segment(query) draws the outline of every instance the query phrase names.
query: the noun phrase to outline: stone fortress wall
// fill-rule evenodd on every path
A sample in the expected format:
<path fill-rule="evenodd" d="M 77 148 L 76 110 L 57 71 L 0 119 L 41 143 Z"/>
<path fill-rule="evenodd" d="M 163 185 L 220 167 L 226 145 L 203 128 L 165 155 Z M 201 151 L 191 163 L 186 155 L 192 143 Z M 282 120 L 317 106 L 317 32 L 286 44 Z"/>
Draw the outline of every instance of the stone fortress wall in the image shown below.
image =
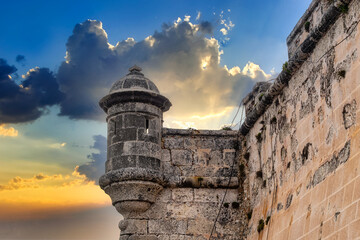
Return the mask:
<path fill-rule="evenodd" d="M 281 76 L 272 84 L 258 84 L 245 100 L 248 118 L 241 130 L 245 133 L 246 146 L 241 154 L 247 158 L 246 170 L 248 177 L 245 182 L 249 210 L 252 214 L 249 223 L 248 239 L 360 239 L 360 81 L 360 60 L 359 56 L 360 38 L 360 1 L 356 0 L 350 1 L 348 8 L 339 1 L 318 1 L 314 0 L 287 40 L 289 51 L 289 62 L 283 71 L 287 76 L 282 79 L 287 84 L 265 105 L 269 93 Z M 324 31 L 316 38 L 317 31 L 328 28 Z M 340 11 L 334 11 L 334 4 Z M 254 106 L 258 113 L 254 114 Z M 296 64 L 291 63 L 292 58 Z"/>
<path fill-rule="evenodd" d="M 289 60 L 275 81 L 256 84 L 252 92 L 243 100 L 247 116 L 239 131 L 211 130 L 183 130 L 162 128 L 163 113 L 171 107 L 170 101 L 162 96 L 154 84 L 142 74 L 138 66 L 131 67 L 129 74 L 115 83 L 108 94 L 100 101 L 100 105 L 108 115 L 108 160 L 106 164 L 106 172 L 100 179 L 99 184 L 111 198 L 114 206 L 125 217 L 119 224 L 121 240 L 143 240 L 210 239 L 245 239 L 360 239 L 360 80 L 360 64 L 358 49 L 360 45 L 360 0 L 314 0 L 287 39 Z"/>
<path fill-rule="evenodd" d="M 165 240 L 180 239 L 194 239 L 203 240 L 208 239 L 228 184 L 228 178 L 232 164 L 236 163 L 237 135 L 236 131 L 207 131 L 163 129 L 162 148 L 162 168 L 166 181 L 164 188 L 153 205 L 145 212 L 141 214 L 134 214 L 126 220 L 120 223 L 121 239 L 136 239 L 157 239 Z M 215 227 L 213 235 L 219 237 L 216 239 L 236 239 L 240 234 L 239 218 L 240 219 L 238 188 L 237 167 L 235 168 L 224 203 L 227 207 L 222 210 L 218 222 Z M 126 221 L 129 227 L 123 227 Z"/>
<path fill-rule="evenodd" d="M 238 131 L 188 130 L 170 129 L 162 128 L 162 113 L 171 107 L 170 101 L 161 95 L 155 85 L 141 73 L 141 69 L 135 65 L 126 76 L 114 84 L 109 93 L 100 102 L 100 106 L 107 112 L 108 136 L 108 154 L 106 164 L 106 173 L 100 178 L 99 183 L 106 193 L 111 197 L 113 205 L 124 218 L 119 224 L 121 240 L 156 240 L 196 239 L 203 240 L 208 239 L 212 231 L 215 239 L 237 239 L 243 232 L 243 217 L 239 191 L 238 167 L 239 145 Z M 223 206 L 222 210 L 218 215 L 219 207 Z"/>

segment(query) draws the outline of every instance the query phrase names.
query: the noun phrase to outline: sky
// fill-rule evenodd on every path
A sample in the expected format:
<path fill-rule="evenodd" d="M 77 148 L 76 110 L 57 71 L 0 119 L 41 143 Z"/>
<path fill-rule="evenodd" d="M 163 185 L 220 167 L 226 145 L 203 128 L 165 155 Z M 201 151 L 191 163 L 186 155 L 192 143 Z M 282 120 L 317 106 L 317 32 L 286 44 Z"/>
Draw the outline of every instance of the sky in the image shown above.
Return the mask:
<path fill-rule="evenodd" d="M 239 104 L 256 82 L 273 79 L 281 70 L 281 66 L 287 59 L 286 38 L 309 5 L 311 0 L 279 0 L 163 1 L 29 1 L 2 1 L 0 45 L 0 239 L 85 239 L 90 240 L 115 239 L 119 236 L 118 221 L 122 218 L 111 205 L 110 198 L 98 187 L 97 180 L 104 171 L 104 163 L 106 159 L 106 130 L 105 115 L 98 106 L 99 99 L 107 94 L 113 82 L 126 75 L 129 67 L 136 64 L 143 68 L 143 73 L 157 85 L 161 93 L 172 101 L 173 107 L 164 114 L 164 127 L 178 128 L 219 129 L 232 123 L 232 129 L 239 129 L 240 114 L 233 120 Z"/>

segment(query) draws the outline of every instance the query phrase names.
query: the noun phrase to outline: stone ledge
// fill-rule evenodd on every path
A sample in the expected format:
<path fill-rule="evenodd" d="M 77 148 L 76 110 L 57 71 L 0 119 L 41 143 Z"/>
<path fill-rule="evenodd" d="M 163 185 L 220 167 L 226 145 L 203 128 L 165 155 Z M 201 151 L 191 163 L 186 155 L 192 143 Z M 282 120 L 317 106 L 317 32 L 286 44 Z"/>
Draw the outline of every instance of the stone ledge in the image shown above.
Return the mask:
<path fill-rule="evenodd" d="M 308 58 L 315 48 L 320 40 L 326 33 L 330 28 L 338 19 L 341 14 L 341 10 L 339 8 L 342 1 L 340 0 L 336 0 L 323 15 L 321 19 L 319 24 L 310 32 L 306 38 L 297 49 L 293 55 L 289 60 L 288 64 L 284 66 L 282 71 L 271 85 L 266 91 L 263 95 L 261 99 L 247 115 L 244 121 L 239 130 L 242 135 L 245 136 L 272 103 L 275 97 L 276 97 L 282 93 L 285 86 L 287 86 L 289 82 L 294 74 Z M 349 3 L 352 1 L 350 0 L 343 0 L 344 2 Z"/>
<path fill-rule="evenodd" d="M 298 21 L 297 23 L 291 32 L 288 36 L 286 40 L 287 46 L 288 46 L 292 43 L 295 38 L 303 29 L 303 27 L 305 23 L 310 17 L 313 13 L 314 11 L 321 1 L 322 0 L 313 0 L 306 11 Z M 290 55 L 290 52 L 289 53 Z"/>
<path fill-rule="evenodd" d="M 167 128 L 163 128 L 162 131 L 162 135 L 163 137 L 170 136 L 207 136 L 226 137 L 235 137 L 238 135 L 238 131 L 234 130 L 206 130 L 186 129 L 177 129 Z"/>
<path fill-rule="evenodd" d="M 237 189 L 239 186 L 239 181 L 238 177 L 237 177 L 232 176 L 229 184 L 229 179 L 230 177 L 192 177 L 182 176 L 177 179 L 178 180 L 172 180 L 172 178 L 169 182 L 169 186 L 173 188 L 200 188 L 221 189 Z"/>

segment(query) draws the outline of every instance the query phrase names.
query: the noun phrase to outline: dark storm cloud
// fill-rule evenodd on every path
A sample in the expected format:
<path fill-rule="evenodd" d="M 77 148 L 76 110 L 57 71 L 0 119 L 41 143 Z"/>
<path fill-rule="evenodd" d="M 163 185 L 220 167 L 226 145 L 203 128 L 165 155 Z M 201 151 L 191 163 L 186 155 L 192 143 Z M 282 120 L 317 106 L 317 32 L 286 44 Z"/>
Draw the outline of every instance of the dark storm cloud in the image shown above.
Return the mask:
<path fill-rule="evenodd" d="M 15 61 L 16 59 L 16 62 L 21 64 L 24 65 L 26 60 L 25 61 L 25 56 L 21 55 L 17 55 Z"/>
<path fill-rule="evenodd" d="M 48 68 L 39 68 L 31 69 L 27 74 L 23 82 L 19 85 L 11 79 L 11 75 L 16 73 L 17 69 L 13 66 L 8 65 L 4 59 L 0 59 L 0 123 L 16 123 L 33 121 L 46 112 L 46 107 L 58 104 L 64 98 L 64 94 L 59 91 L 59 86 L 53 73 Z"/>
<path fill-rule="evenodd" d="M 98 150 L 98 153 L 93 153 L 87 157 L 87 158 L 91 160 L 91 161 L 87 163 L 80 166 L 79 167 L 77 171 L 81 174 L 83 174 L 90 180 L 94 180 L 92 181 L 98 182 L 99 177 L 105 172 L 105 168 L 104 168 L 107 155 L 106 146 L 107 142 L 105 137 L 101 135 L 95 135 L 93 138 L 95 142 L 94 141 L 94 145 L 90 148 Z"/>
<path fill-rule="evenodd" d="M 198 114 L 205 114 L 211 112 L 222 111 L 224 107 L 236 106 L 247 90 L 257 81 L 268 77 L 260 68 L 257 74 L 258 78 L 249 77 L 246 73 L 238 72 L 234 74 L 225 67 L 220 66 L 220 57 L 222 53 L 219 49 L 219 41 L 208 36 L 215 30 L 210 22 L 202 22 L 198 24 L 193 24 L 188 21 L 178 21 L 171 24 L 163 24 L 161 31 L 155 33 L 143 40 L 137 42 L 132 38 L 119 42 L 114 46 L 109 44 L 106 33 L 100 21 L 88 20 L 80 24 L 77 24 L 67 42 L 66 60 L 61 64 L 57 76 L 62 91 L 66 93 L 66 98 L 61 104 L 61 110 L 60 114 L 75 119 L 86 119 L 103 120 L 104 116 L 98 105 L 98 100 L 106 94 L 112 83 L 127 73 L 127 69 L 135 64 L 141 66 L 145 74 L 157 84 L 162 93 L 169 97 L 173 104 L 173 111 L 180 116 Z"/>

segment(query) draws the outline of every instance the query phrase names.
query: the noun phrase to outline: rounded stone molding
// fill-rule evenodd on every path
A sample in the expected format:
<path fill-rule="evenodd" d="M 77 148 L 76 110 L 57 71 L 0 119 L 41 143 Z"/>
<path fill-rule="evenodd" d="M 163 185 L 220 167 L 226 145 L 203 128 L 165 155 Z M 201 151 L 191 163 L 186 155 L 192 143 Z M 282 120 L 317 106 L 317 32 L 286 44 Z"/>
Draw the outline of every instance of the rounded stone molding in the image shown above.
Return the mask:
<path fill-rule="evenodd" d="M 112 203 L 120 214 L 126 217 L 129 213 L 136 212 L 144 212 L 155 202 L 158 195 L 163 188 L 160 184 L 155 183 L 147 181 L 125 181 L 113 183 L 104 188 L 104 191 L 111 197 Z"/>
<path fill-rule="evenodd" d="M 118 182 L 122 182 L 129 181 L 133 180 L 146 181 L 157 183 L 163 185 L 164 183 L 164 178 L 162 174 L 158 171 L 150 169 L 142 168 L 122 168 L 124 169 L 119 169 L 110 171 L 101 176 L 99 180 L 99 184 L 101 188 L 105 190 L 105 188 Z"/>

